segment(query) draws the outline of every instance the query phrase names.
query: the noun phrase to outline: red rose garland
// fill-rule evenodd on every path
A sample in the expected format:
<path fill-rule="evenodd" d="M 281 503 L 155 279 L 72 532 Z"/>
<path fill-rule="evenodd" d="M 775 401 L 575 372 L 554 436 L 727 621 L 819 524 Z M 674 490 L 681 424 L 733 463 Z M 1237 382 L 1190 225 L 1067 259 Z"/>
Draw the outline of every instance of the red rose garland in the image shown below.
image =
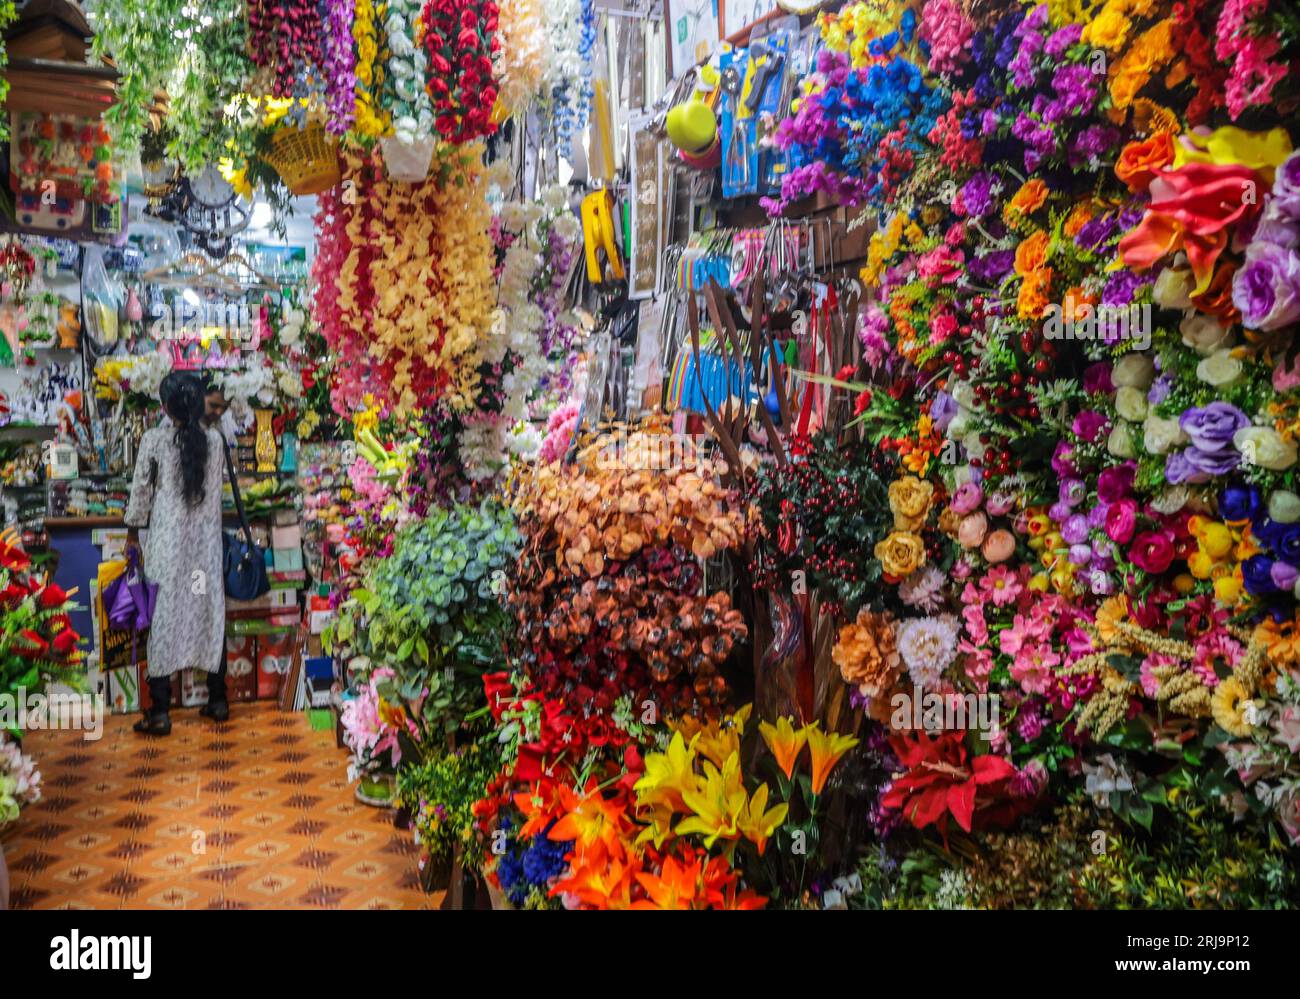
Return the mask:
<path fill-rule="evenodd" d="M 430 0 L 423 13 L 425 32 L 423 42 L 429 57 L 428 90 L 433 100 L 436 114 L 435 126 L 443 141 L 463 143 L 494 133 L 496 126 L 490 117 L 499 91 L 493 75 L 493 56 L 500 46 L 497 37 L 498 5 L 490 0 Z"/>

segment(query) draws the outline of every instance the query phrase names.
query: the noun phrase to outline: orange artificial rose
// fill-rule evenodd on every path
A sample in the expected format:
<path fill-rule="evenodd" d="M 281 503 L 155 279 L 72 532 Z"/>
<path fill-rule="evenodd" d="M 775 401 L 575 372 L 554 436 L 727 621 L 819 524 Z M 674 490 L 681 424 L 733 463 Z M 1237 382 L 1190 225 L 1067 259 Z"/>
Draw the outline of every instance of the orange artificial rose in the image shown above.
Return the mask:
<path fill-rule="evenodd" d="M 1035 177 L 1025 182 L 1012 198 L 1004 210 L 1004 218 L 1010 225 L 1031 214 L 1045 203 L 1048 193 L 1047 185 L 1042 179 Z"/>
<path fill-rule="evenodd" d="M 1015 253 L 1015 270 L 1017 274 L 1026 277 L 1042 268 L 1046 261 L 1048 244 L 1048 236 L 1044 231 L 1038 230 L 1021 242 Z"/>
<path fill-rule="evenodd" d="M 1175 153 L 1173 136 L 1165 132 L 1159 132 L 1141 141 L 1130 142 L 1123 148 L 1115 167 L 1116 176 L 1135 193 L 1145 191 L 1160 169 L 1173 162 Z"/>

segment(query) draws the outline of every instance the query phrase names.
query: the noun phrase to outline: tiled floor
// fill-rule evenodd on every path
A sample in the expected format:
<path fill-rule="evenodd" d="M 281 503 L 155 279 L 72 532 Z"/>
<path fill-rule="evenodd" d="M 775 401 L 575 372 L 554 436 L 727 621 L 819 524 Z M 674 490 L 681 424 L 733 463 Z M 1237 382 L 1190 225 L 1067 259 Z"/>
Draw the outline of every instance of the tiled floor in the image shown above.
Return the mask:
<path fill-rule="evenodd" d="M 232 706 L 232 721 L 219 727 L 191 709 L 174 710 L 171 737 L 147 740 L 130 730 L 138 715 L 107 718 L 102 740 L 86 743 L 78 731 L 32 732 L 23 743 L 43 774 L 43 799 L 25 811 L 2 839 L 11 877 L 13 908 L 434 908 L 442 894 L 426 895 L 418 885 L 418 851 L 409 832 L 393 828 L 391 811 L 360 805 L 346 779 L 346 755 L 335 746 L 334 733 L 312 731 L 303 713 L 281 713 L 272 702 Z"/>

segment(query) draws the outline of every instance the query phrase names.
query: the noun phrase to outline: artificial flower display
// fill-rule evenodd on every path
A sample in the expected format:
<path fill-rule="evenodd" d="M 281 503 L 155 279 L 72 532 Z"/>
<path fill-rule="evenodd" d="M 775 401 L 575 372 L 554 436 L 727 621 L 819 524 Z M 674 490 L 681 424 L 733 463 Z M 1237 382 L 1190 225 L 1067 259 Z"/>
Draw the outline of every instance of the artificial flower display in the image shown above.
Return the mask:
<path fill-rule="evenodd" d="M 321 196 L 318 211 L 318 254 L 313 266 L 318 289 L 313 301 L 314 317 L 340 365 L 332 396 L 337 413 L 357 411 L 367 393 L 382 401 L 386 412 L 403 418 L 414 410 L 441 406 L 456 413 L 472 410 L 479 383 L 478 351 L 490 328 L 492 264 L 488 206 L 481 189 L 482 173 L 478 151 L 470 148 L 461 162 L 462 174 L 410 184 L 388 180 L 377 157 L 347 156 L 343 186 Z"/>

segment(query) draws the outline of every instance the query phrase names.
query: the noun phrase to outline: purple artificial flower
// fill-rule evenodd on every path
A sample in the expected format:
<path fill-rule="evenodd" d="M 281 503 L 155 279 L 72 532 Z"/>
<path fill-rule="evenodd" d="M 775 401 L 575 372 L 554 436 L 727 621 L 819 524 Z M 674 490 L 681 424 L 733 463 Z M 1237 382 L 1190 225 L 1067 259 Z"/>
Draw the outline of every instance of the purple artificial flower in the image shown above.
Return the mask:
<path fill-rule="evenodd" d="M 1089 443 L 1094 442 L 1102 431 L 1109 423 L 1108 418 L 1102 413 L 1091 410 L 1085 410 L 1077 414 L 1072 424 L 1072 430 L 1076 436 Z"/>
<path fill-rule="evenodd" d="M 1128 306 L 1133 303 L 1137 291 L 1153 281 L 1151 274 L 1144 275 L 1127 269 L 1114 272 L 1108 280 L 1102 295 L 1102 305 L 1111 308 Z"/>
<path fill-rule="evenodd" d="M 1077 470 L 1071 459 L 1074 452 L 1073 445 L 1068 441 L 1062 440 L 1057 443 L 1051 459 L 1051 465 L 1054 472 L 1063 479 L 1077 474 Z"/>
<path fill-rule="evenodd" d="M 1147 397 L 1148 403 L 1152 406 L 1158 405 L 1167 398 L 1172 389 L 1172 378 L 1166 374 L 1161 374 L 1151 384 Z"/>
<path fill-rule="evenodd" d="M 1241 455 L 1233 448 L 1227 448 L 1221 451 L 1204 451 L 1195 447 L 1185 449 L 1184 456 L 1189 466 L 1197 472 L 1203 474 L 1206 478 L 1193 478 L 1192 481 L 1207 481 L 1210 477 L 1226 475 L 1236 469 L 1241 461 Z"/>
<path fill-rule="evenodd" d="M 1069 24 L 1054 32 L 1047 40 L 1044 50 L 1044 54 L 1053 61 L 1058 61 L 1063 57 L 1067 50 L 1080 41 L 1083 28 L 1082 24 Z"/>
<path fill-rule="evenodd" d="M 1101 156 L 1110 150 L 1119 142 L 1120 132 L 1111 126 L 1103 125 L 1092 125 L 1080 132 L 1071 142 L 1070 150 L 1074 159 L 1084 161 Z"/>
<path fill-rule="evenodd" d="M 1108 512 L 1110 508 L 1110 504 L 1098 502 L 1088 512 L 1087 516 L 1089 529 L 1102 529 L 1105 525 Z"/>
<path fill-rule="evenodd" d="M 1102 503 L 1113 504 L 1125 498 L 1132 492 L 1136 474 L 1136 464 L 1130 461 L 1104 470 L 1099 475 L 1097 488 L 1098 498 Z"/>
<path fill-rule="evenodd" d="M 1084 370 L 1083 387 L 1085 392 L 1089 394 L 1112 394 L 1115 390 L 1111 377 L 1111 364 L 1107 361 L 1100 361 L 1092 364 Z"/>
<path fill-rule="evenodd" d="M 1285 160 L 1276 171 L 1272 193 L 1272 203 L 1284 217 L 1300 223 L 1300 151 L 1295 151 Z"/>
<path fill-rule="evenodd" d="M 1217 400 L 1204 407 L 1193 407 L 1182 414 L 1179 421 L 1180 427 L 1190 437 L 1192 449 L 1212 453 L 1227 450 L 1235 452 L 1231 446 L 1233 435 L 1239 430 L 1250 425 L 1250 420 L 1241 410 L 1227 402 Z"/>
<path fill-rule="evenodd" d="M 1081 249 L 1097 251 L 1111 238 L 1115 231 L 1116 225 L 1114 218 L 1104 215 L 1090 220 L 1083 225 L 1075 237 L 1075 244 Z"/>
<path fill-rule="evenodd" d="M 941 433 L 945 432 L 958 411 L 958 405 L 955 399 L 945 391 L 939 391 L 932 402 L 930 410 L 930 416 L 936 429 Z"/>
<path fill-rule="evenodd" d="M 1089 530 L 1087 517 L 1082 514 L 1073 514 L 1063 523 L 1060 530 L 1062 537 L 1069 545 L 1082 545 L 1087 539 Z"/>
<path fill-rule="evenodd" d="M 979 281 L 989 284 L 998 284 L 1014 267 L 1015 250 L 997 250 L 982 256 L 976 255 L 969 261 L 968 266 L 969 273 Z"/>
<path fill-rule="evenodd" d="M 992 193 L 993 176 L 984 170 L 974 174 L 961 189 L 962 200 L 969 215 L 975 217 L 982 217 L 988 214 L 993 208 Z"/>
<path fill-rule="evenodd" d="M 1257 240 L 1248 247 L 1245 264 L 1233 276 L 1233 304 L 1241 311 L 1243 324 L 1252 330 L 1270 331 L 1285 328 L 1300 319 L 1300 255 L 1294 250 L 1269 242 Z"/>
<path fill-rule="evenodd" d="M 1175 485 L 1191 482 L 1205 481 L 1205 479 L 1197 478 L 1199 474 L 1191 465 L 1182 451 L 1174 451 L 1167 456 L 1165 470 L 1165 477 L 1168 483 Z"/>

